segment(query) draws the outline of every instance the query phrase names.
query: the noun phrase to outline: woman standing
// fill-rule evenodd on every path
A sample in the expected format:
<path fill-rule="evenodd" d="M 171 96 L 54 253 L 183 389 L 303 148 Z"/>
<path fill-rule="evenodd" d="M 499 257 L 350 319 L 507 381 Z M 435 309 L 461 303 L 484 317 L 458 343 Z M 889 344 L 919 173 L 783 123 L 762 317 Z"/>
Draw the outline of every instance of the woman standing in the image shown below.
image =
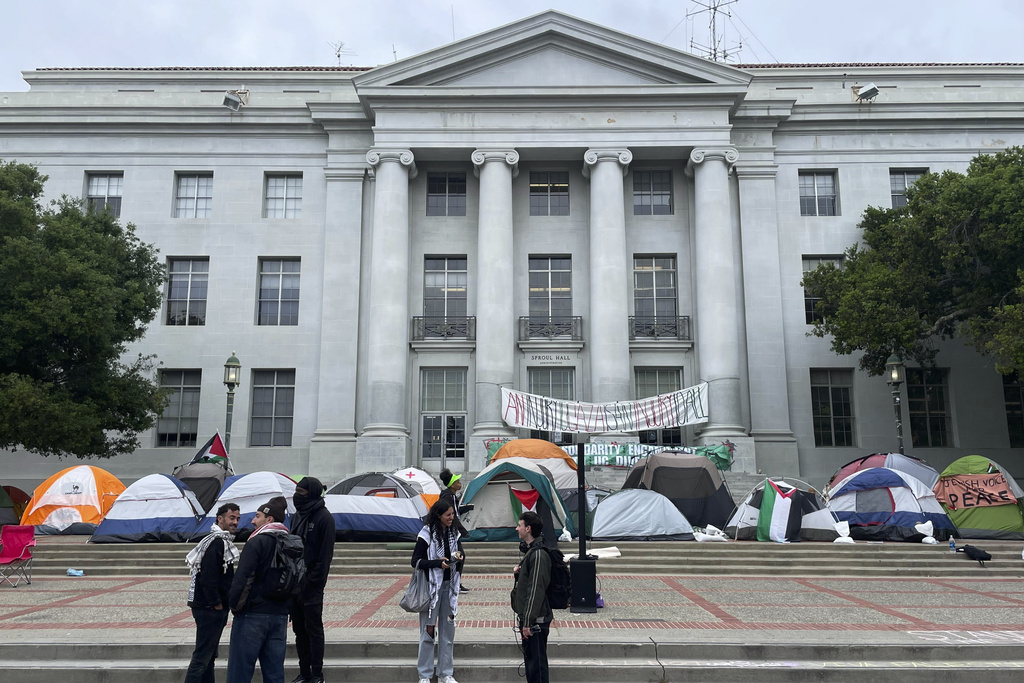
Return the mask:
<path fill-rule="evenodd" d="M 434 673 L 434 647 L 437 642 L 437 671 L 438 683 L 457 683 L 453 676 L 453 647 L 455 618 L 457 611 L 459 578 L 464 558 L 460 534 L 454 525 L 456 509 L 444 499 L 435 502 L 428 514 L 425 526 L 419 532 L 411 562 L 412 566 L 428 573 L 431 600 L 429 610 L 419 614 L 420 634 L 417 668 L 420 683 L 428 683 Z"/>

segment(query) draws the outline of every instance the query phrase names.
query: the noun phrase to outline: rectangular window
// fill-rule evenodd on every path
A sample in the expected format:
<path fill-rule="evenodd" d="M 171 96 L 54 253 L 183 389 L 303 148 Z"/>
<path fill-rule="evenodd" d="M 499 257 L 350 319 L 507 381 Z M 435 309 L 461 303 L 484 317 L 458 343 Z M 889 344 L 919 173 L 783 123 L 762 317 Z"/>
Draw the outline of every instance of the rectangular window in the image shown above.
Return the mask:
<path fill-rule="evenodd" d="M 529 261 L 529 314 L 531 319 L 546 318 L 566 320 L 572 317 L 572 268 L 571 257 L 550 257 L 530 256 Z"/>
<path fill-rule="evenodd" d="M 910 368 L 906 369 L 908 408 L 913 447 L 945 447 L 952 446 L 948 380 L 948 370 L 937 368 Z"/>
<path fill-rule="evenodd" d="M 906 189 L 923 176 L 928 170 L 910 170 L 890 169 L 890 183 L 892 208 L 900 208 L 907 205 L 906 195 Z"/>
<path fill-rule="evenodd" d="M 816 447 L 854 447 L 852 402 L 853 380 L 853 371 L 849 369 L 812 369 L 810 371 L 813 428 Z"/>
<path fill-rule="evenodd" d="M 671 215 L 673 211 L 672 190 L 672 171 L 633 171 L 633 215 Z"/>
<path fill-rule="evenodd" d="M 423 308 L 425 317 L 434 318 L 467 317 L 467 285 L 468 281 L 467 260 L 465 256 L 427 256 L 424 260 L 424 299 Z"/>
<path fill-rule="evenodd" d="M 682 388 L 682 369 L 635 368 L 635 395 L 637 400 L 677 391 Z M 674 446 L 682 446 L 682 427 L 673 427 L 661 429 L 643 430 L 638 432 L 640 443 L 653 445 Z"/>
<path fill-rule="evenodd" d="M 811 172 L 799 172 L 799 187 L 801 216 L 833 216 L 838 215 L 838 208 L 836 186 L 836 175 L 834 171 L 821 171 Z"/>
<path fill-rule="evenodd" d="M 428 180 L 426 216 L 466 216 L 466 201 L 467 185 L 465 173 L 429 173 Z"/>
<path fill-rule="evenodd" d="M 109 209 L 115 217 L 120 216 L 123 185 L 123 173 L 90 173 L 87 177 L 87 208 L 91 211 L 101 211 Z"/>
<path fill-rule="evenodd" d="M 466 369 L 423 368 L 421 372 L 420 406 L 422 430 L 421 435 L 422 458 L 464 458 L 466 451 Z"/>
<path fill-rule="evenodd" d="M 1003 385 L 1006 415 L 1008 429 L 1011 448 L 1024 448 L 1024 384 L 1019 375 L 1003 375 Z"/>
<path fill-rule="evenodd" d="M 166 325 L 186 325 L 190 326 L 205 325 L 209 266 L 208 257 L 199 259 L 170 259 L 168 267 L 167 302 Z"/>
<path fill-rule="evenodd" d="M 194 370 L 164 370 L 160 372 L 160 387 L 170 390 L 169 402 L 157 422 L 157 447 L 196 447 L 200 399 L 201 369 Z"/>
<path fill-rule="evenodd" d="M 550 172 L 530 172 L 530 216 L 569 216 L 569 172 L 548 171 Z"/>
<path fill-rule="evenodd" d="M 210 218 L 212 211 L 212 195 L 213 173 L 179 173 L 176 177 L 176 189 L 174 218 Z"/>
<path fill-rule="evenodd" d="M 638 324 L 638 329 L 642 329 L 641 322 L 648 324 L 657 323 L 659 318 L 664 322 L 674 322 L 677 317 L 677 290 L 676 261 L 675 257 L 644 256 L 634 256 L 634 311 Z"/>
<path fill-rule="evenodd" d="M 267 174 L 265 178 L 264 218 L 297 218 L 301 217 L 302 193 L 302 174 Z"/>
<path fill-rule="evenodd" d="M 253 370 L 252 408 L 249 446 L 291 446 L 292 438 L 295 387 L 295 370 Z"/>
<path fill-rule="evenodd" d="M 821 300 L 820 297 L 814 296 L 805 286 L 804 294 L 805 320 L 806 324 L 813 324 L 825 320 L 822 312 L 816 310 L 817 303 Z M 842 265 L 844 258 L 841 254 L 837 256 L 803 256 L 803 272 L 805 275 L 810 272 L 816 270 L 818 266 L 824 263 L 833 263 L 837 265 Z"/>
<path fill-rule="evenodd" d="M 564 400 L 575 400 L 574 379 L 575 368 L 528 368 L 529 388 L 529 393 Z M 573 443 L 572 433 L 564 432 L 551 432 L 535 430 L 531 430 L 530 438 L 540 439 L 563 445 Z"/>
<path fill-rule="evenodd" d="M 300 259 L 282 259 L 278 260 L 260 259 L 260 282 L 258 308 L 258 325 L 298 325 L 300 278 Z"/>

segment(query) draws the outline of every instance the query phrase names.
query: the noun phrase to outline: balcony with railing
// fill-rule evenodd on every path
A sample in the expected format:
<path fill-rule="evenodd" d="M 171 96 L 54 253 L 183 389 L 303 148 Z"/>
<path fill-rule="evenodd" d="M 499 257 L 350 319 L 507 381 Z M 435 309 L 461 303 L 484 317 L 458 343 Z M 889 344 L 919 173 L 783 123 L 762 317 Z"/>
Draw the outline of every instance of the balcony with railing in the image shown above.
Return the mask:
<path fill-rule="evenodd" d="M 643 340 L 658 340 L 662 339 L 682 341 L 691 341 L 690 316 L 678 317 L 629 316 L 629 337 L 630 341 Z"/>
<path fill-rule="evenodd" d="M 518 338 L 520 342 L 542 340 L 554 341 L 559 340 L 579 342 L 583 341 L 582 328 L 582 316 L 524 316 L 519 318 L 519 329 Z"/>
<path fill-rule="evenodd" d="M 457 340 L 468 341 L 475 341 L 476 335 L 476 316 L 446 316 L 442 317 L 424 316 L 415 316 L 412 320 L 412 342 Z"/>

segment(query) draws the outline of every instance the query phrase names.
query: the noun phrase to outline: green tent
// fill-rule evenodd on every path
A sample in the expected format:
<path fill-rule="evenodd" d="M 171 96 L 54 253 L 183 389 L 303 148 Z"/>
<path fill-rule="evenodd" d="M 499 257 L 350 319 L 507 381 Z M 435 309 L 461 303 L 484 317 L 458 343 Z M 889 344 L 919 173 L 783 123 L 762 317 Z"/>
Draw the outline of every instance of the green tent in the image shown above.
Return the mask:
<path fill-rule="evenodd" d="M 15 511 L 15 506 L 14 502 L 3 487 L 0 487 L 0 525 L 15 525 L 19 524 L 19 517 Z"/>
<path fill-rule="evenodd" d="M 955 461 L 942 471 L 935 487 L 936 496 L 949 517 L 956 526 L 961 537 L 971 539 L 1024 540 L 1024 492 L 1010 474 L 1002 467 L 988 458 L 977 455 L 967 455 Z M 1001 485 L 999 478 L 988 478 L 984 475 L 1003 475 L 1005 486 Z"/>
<path fill-rule="evenodd" d="M 527 494 L 535 490 L 539 495 L 536 505 L 541 517 L 545 518 L 545 508 L 550 511 L 553 528 L 549 530 L 557 537 L 565 527 L 575 536 L 575 527 L 555 487 L 552 475 L 539 464 L 520 458 L 518 464 L 506 459 L 496 461 L 480 472 L 466 487 L 461 503 L 474 505 L 474 509 L 461 516 L 460 520 L 468 531 L 468 541 L 519 541 L 515 530 L 520 512 L 524 509 L 523 503 L 513 494 L 512 490 Z M 544 534 L 548 535 L 549 529 L 545 527 Z"/>

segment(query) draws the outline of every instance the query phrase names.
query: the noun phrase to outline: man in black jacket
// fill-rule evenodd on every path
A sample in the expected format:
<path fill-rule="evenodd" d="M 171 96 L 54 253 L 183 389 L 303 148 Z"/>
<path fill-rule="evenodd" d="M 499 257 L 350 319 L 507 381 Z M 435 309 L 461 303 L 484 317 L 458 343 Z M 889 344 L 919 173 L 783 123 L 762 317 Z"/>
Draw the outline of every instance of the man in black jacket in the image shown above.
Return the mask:
<path fill-rule="evenodd" d="M 218 653 L 219 642 L 228 617 L 228 594 L 239 554 L 232 541 L 240 518 L 239 506 L 233 503 L 226 503 L 218 509 L 215 523 L 210 533 L 188 554 L 186 561 L 190 568 L 190 586 L 188 603 L 196 623 L 196 645 L 186 674 L 185 683 L 215 683 L 214 666 Z"/>
<path fill-rule="evenodd" d="M 546 650 L 550 626 L 553 615 L 547 596 L 547 589 L 551 579 L 551 559 L 541 540 L 544 524 L 536 513 L 526 511 L 520 517 L 516 530 L 521 540 L 520 549 L 527 554 L 514 569 L 515 584 L 511 594 L 512 605 L 516 613 L 522 640 L 527 683 L 548 683 L 548 662 Z"/>
<path fill-rule="evenodd" d="M 323 619 L 324 592 L 333 556 L 336 529 L 333 517 L 325 507 L 324 486 L 317 478 L 305 477 L 298 482 L 293 498 L 296 512 L 291 521 L 291 533 L 303 538 L 304 560 L 307 568 L 306 581 L 301 598 L 294 600 L 291 606 L 291 616 L 299 662 L 300 672 L 292 683 L 324 683 L 322 670 L 325 646 Z"/>
<path fill-rule="evenodd" d="M 279 496 L 260 506 L 253 521 L 256 529 L 245 544 L 229 591 L 228 602 L 234 616 L 229 652 L 227 683 L 251 683 L 257 658 L 259 659 L 264 683 L 284 683 L 284 668 L 289 600 L 271 598 L 271 566 L 277 547 L 277 535 L 289 533 L 283 522 L 287 512 L 287 500 Z"/>

